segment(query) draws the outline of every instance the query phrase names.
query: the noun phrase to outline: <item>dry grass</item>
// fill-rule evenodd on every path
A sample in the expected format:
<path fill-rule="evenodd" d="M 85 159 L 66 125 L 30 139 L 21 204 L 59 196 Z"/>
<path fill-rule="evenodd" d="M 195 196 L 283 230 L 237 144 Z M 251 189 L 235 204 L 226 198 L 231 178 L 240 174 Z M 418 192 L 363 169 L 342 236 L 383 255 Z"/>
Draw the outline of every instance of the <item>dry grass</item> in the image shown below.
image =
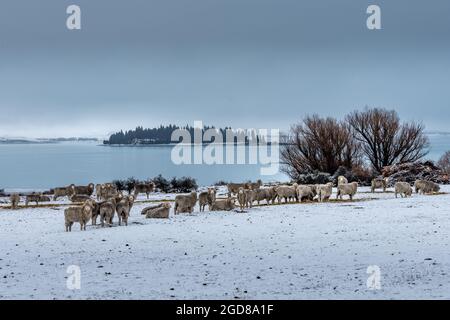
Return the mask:
<path fill-rule="evenodd" d="M 429 194 L 424 194 L 427 196 L 431 196 L 442 195 L 449 194 L 446 192 L 436 192 Z"/>

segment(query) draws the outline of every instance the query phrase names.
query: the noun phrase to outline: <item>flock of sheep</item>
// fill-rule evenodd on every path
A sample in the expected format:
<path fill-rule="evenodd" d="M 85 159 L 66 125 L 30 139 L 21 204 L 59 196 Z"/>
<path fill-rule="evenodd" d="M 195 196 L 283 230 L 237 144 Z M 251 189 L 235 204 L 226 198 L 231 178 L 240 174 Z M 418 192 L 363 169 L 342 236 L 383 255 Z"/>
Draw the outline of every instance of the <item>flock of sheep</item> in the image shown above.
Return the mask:
<path fill-rule="evenodd" d="M 242 212 L 246 208 L 251 208 L 255 202 L 259 205 L 261 201 L 265 201 L 267 205 L 277 203 L 281 204 L 284 198 L 284 203 L 292 202 L 313 201 L 316 197 L 319 202 L 328 201 L 332 195 L 333 183 L 309 185 L 299 185 L 295 183 L 291 185 L 281 185 L 264 187 L 259 179 L 256 183 L 227 183 L 228 193 L 228 198 L 216 198 L 216 188 L 212 187 L 198 194 L 194 191 L 189 194 L 176 195 L 174 202 L 174 214 L 187 213 L 192 213 L 198 201 L 200 211 L 204 211 L 207 204 L 210 211 L 229 211 L 235 209 L 237 205 Z M 65 209 L 64 214 L 66 231 L 71 231 L 72 225 L 76 222 L 80 224 L 82 230 L 86 230 L 86 224 L 92 219 L 92 225 L 96 225 L 98 217 L 102 227 L 106 225 L 111 226 L 114 218 L 117 213 L 119 226 L 123 223 L 127 225 L 131 209 L 137 196 L 141 193 L 145 193 L 149 199 L 149 194 L 155 190 L 154 182 L 136 184 L 133 191 L 127 196 L 117 189 L 115 185 L 110 183 L 82 186 L 73 185 L 53 189 L 53 200 L 66 196 L 73 202 L 78 204 Z M 169 218 L 171 204 L 166 202 L 144 208 L 140 213 L 148 218 Z M 358 182 L 349 183 L 344 176 L 339 176 L 337 182 L 337 190 L 336 199 L 341 198 L 346 195 L 352 200 L 358 189 Z M 425 194 L 439 192 L 439 185 L 433 182 L 418 179 L 414 184 L 415 192 Z M 412 195 L 413 190 L 408 182 L 396 182 L 394 186 L 395 196 L 407 197 Z M 49 196 L 38 193 L 34 193 L 26 196 L 25 205 L 31 202 L 51 201 Z M 388 179 L 377 178 L 372 180 L 371 187 L 372 192 L 381 188 L 385 192 L 388 185 Z M 15 193 L 10 195 L 12 209 L 17 209 L 21 197 Z M 92 197 L 95 189 L 96 199 Z"/>

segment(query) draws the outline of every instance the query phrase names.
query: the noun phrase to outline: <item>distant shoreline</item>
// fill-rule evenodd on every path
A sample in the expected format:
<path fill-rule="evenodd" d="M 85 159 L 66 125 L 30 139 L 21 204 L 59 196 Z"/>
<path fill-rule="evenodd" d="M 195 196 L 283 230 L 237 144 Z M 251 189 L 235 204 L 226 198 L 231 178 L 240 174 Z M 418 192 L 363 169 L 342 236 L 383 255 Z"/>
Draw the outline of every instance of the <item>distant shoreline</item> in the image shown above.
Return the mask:
<path fill-rule="evenodd" d="M 0 138 L 0 144 L 54 144 L 62 142 L 101 142 L 101 140 L 94 138 L 41 138 L 34 139 L 24 138 Z"/>

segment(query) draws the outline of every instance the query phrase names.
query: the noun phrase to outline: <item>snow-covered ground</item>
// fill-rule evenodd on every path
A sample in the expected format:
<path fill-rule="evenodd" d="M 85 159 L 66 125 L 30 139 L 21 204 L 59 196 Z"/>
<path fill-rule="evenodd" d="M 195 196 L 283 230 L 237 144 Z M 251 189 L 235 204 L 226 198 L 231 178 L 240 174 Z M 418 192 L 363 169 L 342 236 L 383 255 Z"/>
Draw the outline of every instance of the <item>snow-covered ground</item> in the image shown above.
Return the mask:
<path fill-rule="evenodd" d="M 129 226 L 106 228 L 88 226 L 87 231 L 79 232 L 79 225 L 75 225 L 71 234 L 64 231 L 63 207 L 32 208 L 13 211 L 4 208 L 0 209 L 0 298 L 5 299 L 281 299 L 400 299 L 427 298 L 450 299 L 450 194 L 429 196 L 415 195 L 411 198 L 395 199 L 393 193 L 369 193 L 362 187 L 354 202 L 293 204 L 255 207 L 244 212 L 196 212 L 190 215 L 171 216 L 168 220 L 147 220 L 139 213 L 148 203 L 139 202 L 133 207 Z M 80 290 L 67 289 L 67 267 L 77 265 L 81 269 Z M 368 266 L 379 266 L 381 290 L 369 290 L 366 284 Z M 442 187 L 442 191 L 450 192 L 450 187 Z"/>

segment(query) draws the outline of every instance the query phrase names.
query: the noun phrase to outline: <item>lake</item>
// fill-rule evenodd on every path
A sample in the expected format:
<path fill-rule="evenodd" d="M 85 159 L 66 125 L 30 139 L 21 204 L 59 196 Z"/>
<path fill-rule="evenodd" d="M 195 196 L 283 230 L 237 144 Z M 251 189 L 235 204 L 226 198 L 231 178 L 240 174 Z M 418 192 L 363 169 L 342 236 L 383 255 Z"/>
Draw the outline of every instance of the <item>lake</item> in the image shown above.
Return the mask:
<path fill-rule="evenodd" d="M 260 171 L 261 165 L 247 164 L 205 165 L 207 164 L 177 165 L 171 161 L 171 152 L 174 146 L 168 145 L 138 146 L 103 146 L 96 142 L 59 142 L 61 143 L 29 144 L 0 144 L 0 189 L 4 188 L 7 191 L 18 191 L 41 190 L 59 186 L 64 186 L 72 183 L 79 184 L 106 182 L 115 179 L 124 179 L 131 177 L 142 179 L 152 178 L 161 173 L 166 178 L 189 176 L 196 178 L 198 185 L 210 185 L 220 180 L 231 181 L 241 181 L 262 179 L 264 182 L 286 180 L 286 176 L 280 172 L 270 176 L 261 176 Z M 248 151 L 250 146 L 240 146 Z"/>
<path fill-rule="evenodd" d="M 247 164 L 208 165 L 204 164 L 188 165 L 176 165 L 171 160 L 171 153 L 173 146 L 165 145 L 138 147 L 130 147 L 124 146 L 118 147 L 102 146 L 95 142 L 62 142 L 60 143 L 38 144 L 0 144 L 0 188 L 9 191 L 19 191 L 42 190 L 58 186 L 64 186 L 72 183 L 79 184 L 96 183 L 110 181 L 114 179 L 124 179 L 132 176 L 139 179 L 146 179 L 161 174 L 166 178 L 188 176 L 196 178 L 199 185 L 210 185 L 220 180 L 231 181 L 241 181 L 261 179 L 266 182 L 287 180 L 288 179 L 282 172 L 269 176 L 262 176 L 260 172 L 261 165 Z M 427 159 L 436 160 L 446 151 L 450 149 L 450 135 L 442 134 L 430 134 L 431 149 Z"/>

